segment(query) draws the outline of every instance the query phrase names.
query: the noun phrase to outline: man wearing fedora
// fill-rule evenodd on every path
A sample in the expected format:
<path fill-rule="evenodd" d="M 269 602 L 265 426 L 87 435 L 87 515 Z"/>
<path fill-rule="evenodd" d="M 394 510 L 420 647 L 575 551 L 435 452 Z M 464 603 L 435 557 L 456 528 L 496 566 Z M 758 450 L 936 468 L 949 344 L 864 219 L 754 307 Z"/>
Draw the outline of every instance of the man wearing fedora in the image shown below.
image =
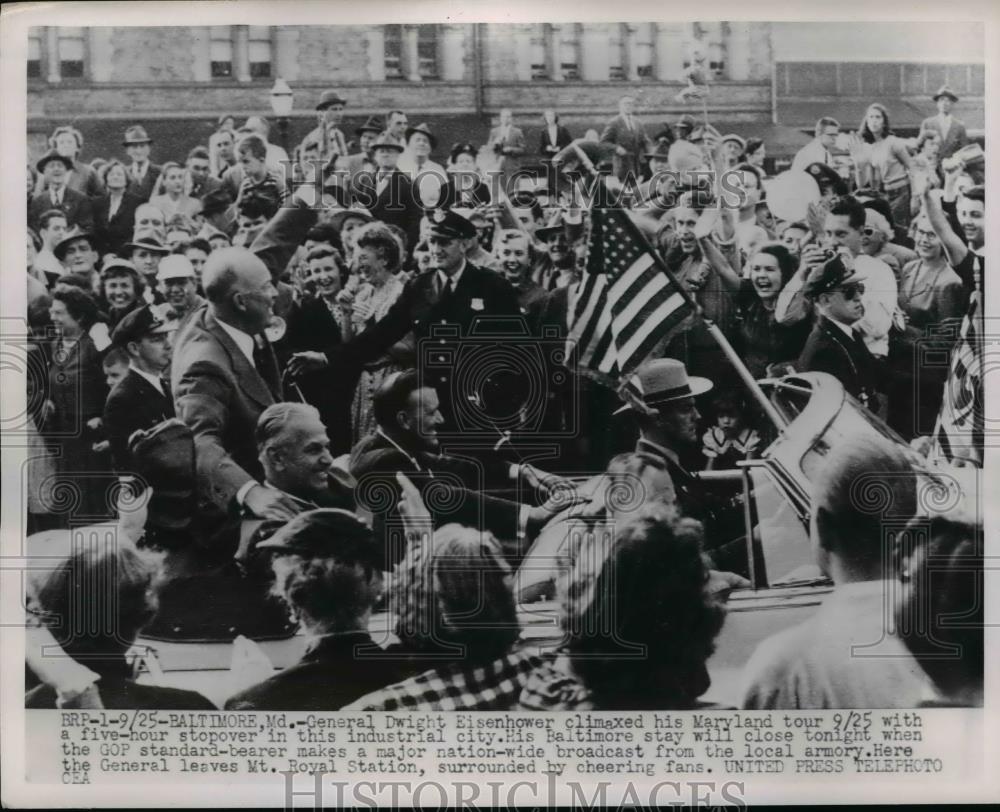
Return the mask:
<path fill-rule="evenodd" d="M 939 133 L 940 139 L 939 160 L 943 160 L 951 156 L 968 143 L 968 139 L 965 124 L 952 115 L 952 107 L 960 101 L 957 96 L 948 85 L 943 85 L 932 98 L 938 108 L 938 114 L 924 119 L 921 125 L 921 131 L 933 131 Z"/>
<path fill-rule="evenodd" d="M 162 377 L 169 364 L 171 350 L 170 335 L 176 325 L 163 320 L 149 305 L 131 311 L 119 322 L 112 334 L 112 343 L 125 351 L 129 358 L 129 372 L 112 390 L 105 404 L 103 423 L 109 440 L 115 468 L 120 474 L 135 471 L 135 466 L 129 447 L 129 438 L 137 430 L 150 428 L 163 421 L 174 417 L 174 405 L 167 383 Z"/>
<path fill-rule="evenodd" d="M 419 202 L 426 208 L 436 207 L 441 196 L 442 187 L 447 183 L 447 176 L 444 167 L 431 159 L 431 151 L 437 147 L 437 139 L 425 123 L 406 129 L 406 148 L 400 156 L 397 165 L 399 170 L 409 176 L 416 188 Z"/>
<path fill-rule="evenodd" d="M 638 188 L 633 209 L 645 212 L 657 217 L 672 209 L 677 203 L 678 174 L 671 171 L 670 156 L 670 143 L 661 138 L 651 151 L 645 153 L 644 158 L 648 160 L 649 170 L 647 178 Z"/>
<path fill-rule="evenodd" d="M 316 108 L 318 122 L 316 127 L 306 136 L 306 140 L 314 139 L 320 146 L 320 159 L 325 162 L 337 157 L 346 157 L 349 153 L 346 137 L 340 128 L 346 101 L 335 90 L 327 90 L 322 93 Z"/>
<path fill-rule="evenodd" d="M 862 299 L 865 288 L 858 275 L 846 265 L 843 257 L 838 255 L 822 264 L 813 267 L 807 276 L 803 289 L 804 294 L 813 304 L 819 316 L 806 342 L 796 366 L 801 371 L 821 371 L 831 374 L 840 381 L 846 391 L 874 412 L 877 406 L 875 394 L 879 378 L 878 363 L 866 345 L 864 337 L 853 325 L 864 316 L 865 308 Z"/>
<path fill-rule="evenodd" d="M 160 233 L 153 230 L 137 230 L 133 240 L 124 246 L 126 250 L 130 251 L 130 258 L 133 264 L 142 277 L 145 287 L 143 294 L 146 304 L 161 304 L 166 300 L 159 290 L 157 274 L 160 261 L 170 253 L 169 249 L 163 242 Z"/>
<path fill-rule="evenodd" d="M 354 204 L 368 209 L 374 218 L 403 229 L 407 237 L 407 251 L 411 252 L 420 240 L 420 222 L 423 212 L 419 195 L 409 175 L 399 169 L 398 164 L 404 149 L 395 142 L 384 140 L 384 136 L 380 136 L 371 147 L 372 161 L 375 168 L 373 172 L 361 171 L 354 177 L 351 188 L 351 197 Z"/>
<path fill-rule="evenodd" d="M 698 482 L 682 461 L 682 456 L 699 441 L 699 422 L 701 415 L 697 408 L 695 399 L 713 389 L 713 382 L 706 378 L 688 375 L 685 365 L 680 361 L 669 357 L 649 361 L 638 368 L 621 392 L 625 403 L 616 413 L 631 412 L 640 430 L 635 452 L 659 459 L 670 475 L 677 506 L 684 515 L 704 521 L 707 508 Z"/>
<path fill-rule="evenodd" d="M 380 122 L 374 117 L 370 117 L 355 130 L 357 140 L 348 145 L 348 154 L 338 157 L 336 164 L 336 168 L 341 175 L 346 188 L 350 189 L 357 175 L 366 168 L 374 168 L 371 153 L 372 146 L 378 141 L 383 129 Z"/>
<path fill-rule="evenodd" d="M 36 167 L 45 180 L 45 189 L 33 197 L 28 208 L 28 225 L 37 231 L 42 214 L 53 209 L 61 211 L 65 214 L 69 228 L 78 227 L 88 232 L 92 230 L 94 224 L 91 200 L 84 194 L 67 186 L 70 173 L 73 169 L 73 163 L 71 159 L 54 151 L 49 151 L 37 162 Z"/>
<path fill-rule="evenodd" d="M 128 191 L 137 197 L 143 202 L 147 202 L 151 197 L 161 172 L 161 167 L 150 162 L 150 151 L 152 140 L 142 125 L 135 125 L 127 128 L 123 141 L 123 146 L 131 162 L 126 166 L 129 179 Z"/>

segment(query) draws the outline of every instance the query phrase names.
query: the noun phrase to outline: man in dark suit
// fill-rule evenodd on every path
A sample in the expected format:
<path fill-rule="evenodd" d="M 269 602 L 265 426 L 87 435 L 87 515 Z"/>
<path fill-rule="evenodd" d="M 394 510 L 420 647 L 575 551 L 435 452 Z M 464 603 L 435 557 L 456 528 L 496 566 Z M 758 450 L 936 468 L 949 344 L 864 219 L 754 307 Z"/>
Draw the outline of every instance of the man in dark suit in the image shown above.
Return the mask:
<path fill-rule="evenodd" d="M 42 214 L 53 209 L 64 212 L 68 227 L 90 232 L 94 226 L 94 221 L 91 201 L 86 195 L 67 186 L 68 177 L 73 168 L 73 162 L 67 157 L 53 151 L 46 154 L 35 164 L 38 171 L 44 175 L 46 188 L 32 198 L 28 212 L 28 224 L 37 231 Z"/>
<path fill-rule="evenodd" d="M 875 392 L 878 387 L 878 363 L 867 347 L 861 334 L 851 326 L 864 316 L 865 309 L 862 300 L 864 288 L 853 271 L 846 266 L 839 255 L 818 266 L 814 267 L 806 279 L 803 292 L 813 303 L 819 315 L 796 365 L 800 371 L 823 371 L 839 379 L 846 391 L 872 410 L 876 410 Z"/>
<path fill-rule="evenodd" d="M 952 116 L 953 105 L 958 103 L 959 99 L 948 85 L 943 85 L 932 98 L 938 109 L 938 115 L 926 118 L 921 124 L 921 131 L 931 130 L 938 133 L 941 144 L 939 151 L 939 161 L 950 157 L 968 143 L 968 138 L 965 123 Z"/>
<path fill-rule="evenodd" d="M 266 265 L 248 250 L 234 247 L 214 252 L 205 263 L 202 280 L 208 304 L 193 314 L 177 335 L 170 379 L 177 416 L 192 429 L 195 441 L 199 504 L 206 510 L 226 513 L 235 503 L 259 518 L 290 519 L 297 511 L 289 498 L 259 482 L 262 472 L 253 435 L 260 413 L 281 397 L 281 382 L 273 351 L 263 332 L 270 319 L 277 293 Z"/>
<path fill-rule="evenodd" d="M 103 422 L 110 445 L 115 468 L 121 473 L 135 472 L 136 468 L 129 447 L 129 438 L 137 430 L 150 428 L 163 421 L 174 417 L 174 405 L 169 389 L 161 376 L 169 364 L 171 347 L 169 335 L 174 325 L 161 320 L 148 305 L 132 311 L 119 322 L 112 335 L 113 344 L 124 349 L 129 357 L 129 372 L 113 389 L 105 404 Z"/>
<path fill-rule="evenodd" d="M 400 145 L 379 139 L 372 147 L 372 158 L 376 168 L 374 173 L 360 172 L 355 176 L 351 191 L 354 204 L 367 208 L 376 219 L 403 229 L 407 236 L 407 247 L 410 252 L 418 242 L 420 235 L 420 222 L 423 212 L 419 195 L 408 175 L 398 169 L 397 164 L 403 149 Z"/>
<path fill-rule="evenodd" d="M 558 123 L 559 119 L 558 115 L 553 109 L 548 109 L 543 112 L 544 125 L 541 131 L 539 151 L 544 162 L 551 161 L 552 157 L 572 142 L 572 137 L 567 128 Z"/>
<path fill-rule="evenodd" d="M 641 159 L 650 144 L 643 125 L 634 115 L 635 99 L 631 96 L 624 96 L 619 103 L 619 115 L 615 116 L 606 126 L 600 138 L 601 142 L 614 146 L 615 150 L 613 173 L 621 181 L 630 173 L 637 180 L 641 173 Z"/>
<path fill-rule="evenodd" d="M 485 494 L 484 490 L 509 490 L 518 485 L 547 489 L 550 477 L 529 465 L 513 465 L 494 455 L 471 457 L 442 454 L 437 433 L 443 423 L 437 391 L 428 385 L 414 369 L 390 375 L 374 395 L 372 409 L 378 425 L 376 432 L 358 443 L 351 453 L 351 472 L 357 482 L 358 507 L 371 512 L 377 533 L 384 541 L 389 566 L 401 560 L 405 552 L 405 543 L 397 508 L 402 491 L 396 473 L 404 473 L 418 487 L 434 491 L 435 498 L 426 500 L 435 526 L 453 522 L 490 531 L 500 540 L 508 557 L 515 558 L 524 552 L 526 538 L 533 535 L 555 512 L 548 506 L 531 507 L 513 500 Z"/>
<path fill-rule="evenodd" d="M 130 241 L 133 235 L 136 210 L 143 203 L 138 197 L 126 191 L 120 197 L 114 213 L 111 212 L 113 199 L 110 193 L 97 198 L 93 202 L 95 225 L 95 235 L 100 245 L 100 253 L 117 253 L 123 250 L 126 243 Z"/>
<path fill-rule="evenodd" d="M 433 211 L 428 236 L 432 267 L 437 269 L 421 274 L 408 282 L 402 293 L 385 316 L 353 339 L 324 353 L 299 353 L 292 357 L 288 368 L 294 374 L 348 361 L 360 365 L 377 359 L 394 344 L 412 332 L 417 340 L 418 353 L 423 352 L 419 342 L 432 337 L 432 328 L 448 331 L 459 342 L 471 335 L 475 322 L 482 317 L 520 316 L 520 309 L 516 293 L 508 281 L 495 272 L 473 266 L 465 260 L 466 241 L 477 238 L 475 228 L 469 220 L 452 211 L 438 210 Z M 453 403 L 458 398 L 466 399 L 477 392 L 453 390 L 464 386 L 469 375 L 457 376 L 455 367 L 461 353 L 434 353 L 428 341 L 426 357 L 419 357 L 418 365 L 426 375 L 431 376 L 443 402 L 443 410 L 450 421 L 455 418 Z M 520 329 L 520 320 L 509 329 Z M 494 325 L 502 330 L 504 323 Z"/>
<path fill-rule="evenodd" d="M 129 180 L 128 191 L 137 197 L 143 202 L 147 202 L 151 197 L 162 168 L 149 161 L 151 140 L 145 130 L 140 124 L 127 128 L 123 141 L 123 145 L 131 163 L 127 165 Z"/>

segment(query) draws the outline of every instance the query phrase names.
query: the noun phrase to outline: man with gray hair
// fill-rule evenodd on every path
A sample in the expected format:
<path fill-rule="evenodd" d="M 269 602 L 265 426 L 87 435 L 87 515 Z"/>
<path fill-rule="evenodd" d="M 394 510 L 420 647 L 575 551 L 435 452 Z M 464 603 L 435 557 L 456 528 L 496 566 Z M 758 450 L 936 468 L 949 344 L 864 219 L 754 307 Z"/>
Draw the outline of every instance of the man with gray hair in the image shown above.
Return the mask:
<path fill-rule="evenodd" d="M 233 247 L 214 252 L 206 262 L 202 279 L 209 305 L 194 313 L 177 336 L 171 379 L 177 416 L 191 428 L 195 443 L 199 506 L 209 513 L 226 513 L 236 504 L 259 518 L 288 519 L 299 511 L 292 498 L 260 481 L 263 474 L 253 437 L 260 415 L 266 408 L 281 399 L 281 384 L 275 355 L 263 332 L 272 316 L 272 309 L 277 293 L 265 263 L 247 249 Z"/>
<path fill-rule="evenodd" d="M 337 466 L 331 452 L 327 430 L 316 407 L 303 403 L 283 402 L 270 405 L 261 415 L 256 426 L 255 439 L 264 476 L 264 484 L 291 497 L 305 509 L 333 507 L 354 510 L 354 479 L 345 469 Z"/>

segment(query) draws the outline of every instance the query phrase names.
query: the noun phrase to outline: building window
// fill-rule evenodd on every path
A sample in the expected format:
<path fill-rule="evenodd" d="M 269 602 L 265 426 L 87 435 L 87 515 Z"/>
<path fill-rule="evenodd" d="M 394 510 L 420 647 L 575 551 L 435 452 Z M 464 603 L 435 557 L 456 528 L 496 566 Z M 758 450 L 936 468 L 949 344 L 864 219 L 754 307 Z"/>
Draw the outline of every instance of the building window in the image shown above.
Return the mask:
<path fill-rule="evenodd" d="M 233 49 L 232 26 L 211 26 L 210 31 L 210 61 L 212 78 L 230 78 L 233 74 Z"/>
<path fill-rule="evenodd" d="M 650 23 L 637 23 L 634 28 L 635 47 L 633 53 L 636 65 L 636 73 L 639 78 L 646 79 L 654 78 L 654 25 Z"/>
<path fill-rule="evenodd" d="M 402 25 L 385 25 L 383 33 L 384 41 L 384 57 L 385 75 L 387 79 L 403 79 L 402 62 Z"/>
<path fill-rule="evenodd" d="M 263 79 L 271 77 L 272 54 L 271 31 L 270 26 L 248 26 L 248 43 L 250 74 L 252 79 Z"/>
<path fill-rule="evenodd" d="M 580 76 L 579 59 L 580 28 L 579 24 L 563 24 L 553 31 L 553 36 L 557 37 L 559 65 L 561 74 L 565 80 L 578 80 Z"/>
<path fill-rule="evenodd" d="M 549 39 L 551 33 L 549 24 L 540 24 L 535 26 L 531 39 L 530 47 L 531 79 L 546 79 L 550 78 L 548 51 Z"/>
<path fill-rule="evenodd" d="M 627 75 L 625 67 L 626 59 L 625 51 L 627 39 L 626 26 L 622 24 L 611 24 L 609 34 L 609 78 L 613 81 L 621 81 L 626 79 Z"/>
<path fill-rule="evenodd" d="M 421 78 L 437 78 L 439 74 L 438 67 L 438 26 L 434 24 L 423 24 L 417 26 L 417 47 L 418 71 Z"/>
<path fill-rule="evenodd" d="M 686 53 L 683 67 L 688 68 L 693 63 L 695 54 L 700 55 L 702 66 L 708 75 L 706 78 L 722 79 L 726 75 L 725 48 L 721 23 L 699 23 L 695 22 L 687 34 Z"/>
<path fill-rule="evenodd" d="M 27 78 L 40 78 L 42 74 L 41 69 L 41 29 L 37 28 L 33 28 L 29 33 L 28 38 L 27 73 Z"/>
<path fill-rule="evenodd" d="M 65 78 L 84 78 L 85 38 L 84 29 L 79 27 L 60 27 L 58 37 L 58 56 L 60 68 L 60 77 Z"/>

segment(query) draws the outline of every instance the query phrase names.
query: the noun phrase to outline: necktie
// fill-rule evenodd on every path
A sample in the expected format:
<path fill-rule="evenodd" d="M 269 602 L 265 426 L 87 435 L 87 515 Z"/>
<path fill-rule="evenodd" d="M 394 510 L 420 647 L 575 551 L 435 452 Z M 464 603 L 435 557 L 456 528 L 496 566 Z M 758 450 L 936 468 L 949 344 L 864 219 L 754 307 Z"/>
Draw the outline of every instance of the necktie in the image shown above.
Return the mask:
<path fill-rule="evenodd" d="M 255 367 L 277 400 L 281 400 L 281 390 L 280 375 L 273 350 L 266 337 L 259 335 L 255 337 L 253 357 Z"/>
<path fill-rule="evenodd" d="M 439 274 L 438 281 L 440 286 L 439 290 L 438 305 L 445 305 L 449 303 L 454 293 L 454 282 L 449 277 L 446 281 L 442 282 Z"/>
<path fill-rule="evenodd" d="M 62 194 L 61 190 L 53 190 L 52 195 L 52 203 L 55 208 L 61 206 L 62 200 Z"/>

